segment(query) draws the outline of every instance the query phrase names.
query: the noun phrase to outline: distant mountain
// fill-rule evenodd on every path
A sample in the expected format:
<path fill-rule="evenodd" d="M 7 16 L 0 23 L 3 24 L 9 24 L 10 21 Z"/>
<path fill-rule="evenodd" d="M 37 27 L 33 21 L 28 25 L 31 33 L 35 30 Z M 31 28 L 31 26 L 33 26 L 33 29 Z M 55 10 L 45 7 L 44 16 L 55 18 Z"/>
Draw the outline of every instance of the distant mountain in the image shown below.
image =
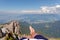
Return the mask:
<path fill-rule="evenodd" d="M 0 12 L 0 23 L 5 23 L 9 21 L 14 20 L 25 21 L 29 23 L 40 23 L 47 22 L 51 22 L 60 20 L 60 14 L 1 14 Z"/>

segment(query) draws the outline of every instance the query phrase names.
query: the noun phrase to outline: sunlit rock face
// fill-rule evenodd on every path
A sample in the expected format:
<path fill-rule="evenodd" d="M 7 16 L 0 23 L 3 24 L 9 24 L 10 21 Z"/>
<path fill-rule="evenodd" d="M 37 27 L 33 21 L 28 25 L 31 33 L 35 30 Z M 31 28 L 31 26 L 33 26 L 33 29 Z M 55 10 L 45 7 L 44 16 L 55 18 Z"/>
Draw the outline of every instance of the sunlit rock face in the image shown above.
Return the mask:
<path fill-rule="evenodd" d="M 2 32 L 7 33 L 5 32 L 9 33 L 10 32 L 18 34 L 20 33 L 20 26 L 18 22 L 16 21 L 11 21 L 9 24 L 5 24 L 3 28 L 2 27 Z"/>

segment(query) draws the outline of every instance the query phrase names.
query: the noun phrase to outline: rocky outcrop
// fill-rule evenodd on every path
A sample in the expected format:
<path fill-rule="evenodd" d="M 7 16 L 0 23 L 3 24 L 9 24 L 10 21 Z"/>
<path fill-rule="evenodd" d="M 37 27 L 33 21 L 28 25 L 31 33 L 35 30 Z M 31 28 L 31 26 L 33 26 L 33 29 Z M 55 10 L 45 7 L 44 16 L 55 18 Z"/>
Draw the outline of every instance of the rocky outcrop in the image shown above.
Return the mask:
<path fill-rule="evenodd" d="M 0 30 L 0 38 L 2 37 L 2 33 L 3 35 L 1 28 Z"/>
<path fill-rule="evenodd" d="M 12 21 L 8 24 L 5 24 L 3 28 L 2 29 L 3 34 L 4 33 L 8 33 L 11 32 L 16 34 L 20 34 L 20 26 L 18 22 L 16 21 Z"/>

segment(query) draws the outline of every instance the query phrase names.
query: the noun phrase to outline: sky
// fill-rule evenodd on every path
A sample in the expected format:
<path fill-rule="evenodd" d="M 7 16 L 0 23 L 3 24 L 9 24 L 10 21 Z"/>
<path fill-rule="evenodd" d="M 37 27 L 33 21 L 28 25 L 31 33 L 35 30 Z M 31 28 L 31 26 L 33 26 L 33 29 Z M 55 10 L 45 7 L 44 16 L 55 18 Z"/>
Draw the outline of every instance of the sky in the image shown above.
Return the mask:
<path fill-rule="evenodd" d="M 24 13 L 22 14 L 27 13 L 39 13 L 37 14 L 46 13 L 60 13 L 59 10 L 60 12 L 60 0 L 0 0 L 0 14 L 1 12 L 6 13 L 21 13 L 19 14 Z"/>

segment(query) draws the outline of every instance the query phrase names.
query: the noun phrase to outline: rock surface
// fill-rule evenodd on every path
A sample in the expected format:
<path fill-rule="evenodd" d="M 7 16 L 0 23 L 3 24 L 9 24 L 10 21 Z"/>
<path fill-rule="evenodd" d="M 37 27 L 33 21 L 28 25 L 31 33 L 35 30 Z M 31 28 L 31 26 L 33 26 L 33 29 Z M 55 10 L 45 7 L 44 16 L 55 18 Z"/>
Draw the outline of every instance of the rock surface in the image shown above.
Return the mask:
<path fill-rule="evenodd" d="M 0 40 L 4 40 L 7 34 L 12 33 L 12 37 L 14 37 L 15 39 L 16 35 L 19 35 L 21 32 L 20 32 L 20 26 L 19 23 L 17 21 L 12 21 L 3 25 L 3 27 L 2 28 L 0 28 Z M 17 34 L 15 35 L 15 34 Z M 13 34 L 14 34 L 14 35 Z M 15 36 L 15 37 L 14 36 Z"/>
<path fill-rule="evenodd" d="M 1 28 L 0 31 L 0 38 L 1 38 L 3 34 Z"/>
<path fill-rule="evenodd" d="M 18 34 L 20 33 L 20 26 L 18 22 L 16 21 L 12 21 L 8 24 L 5 24 L 3 28 L 2 27 L 2 32 L 5 33 L 9 33 L 10 32 Z"/>

